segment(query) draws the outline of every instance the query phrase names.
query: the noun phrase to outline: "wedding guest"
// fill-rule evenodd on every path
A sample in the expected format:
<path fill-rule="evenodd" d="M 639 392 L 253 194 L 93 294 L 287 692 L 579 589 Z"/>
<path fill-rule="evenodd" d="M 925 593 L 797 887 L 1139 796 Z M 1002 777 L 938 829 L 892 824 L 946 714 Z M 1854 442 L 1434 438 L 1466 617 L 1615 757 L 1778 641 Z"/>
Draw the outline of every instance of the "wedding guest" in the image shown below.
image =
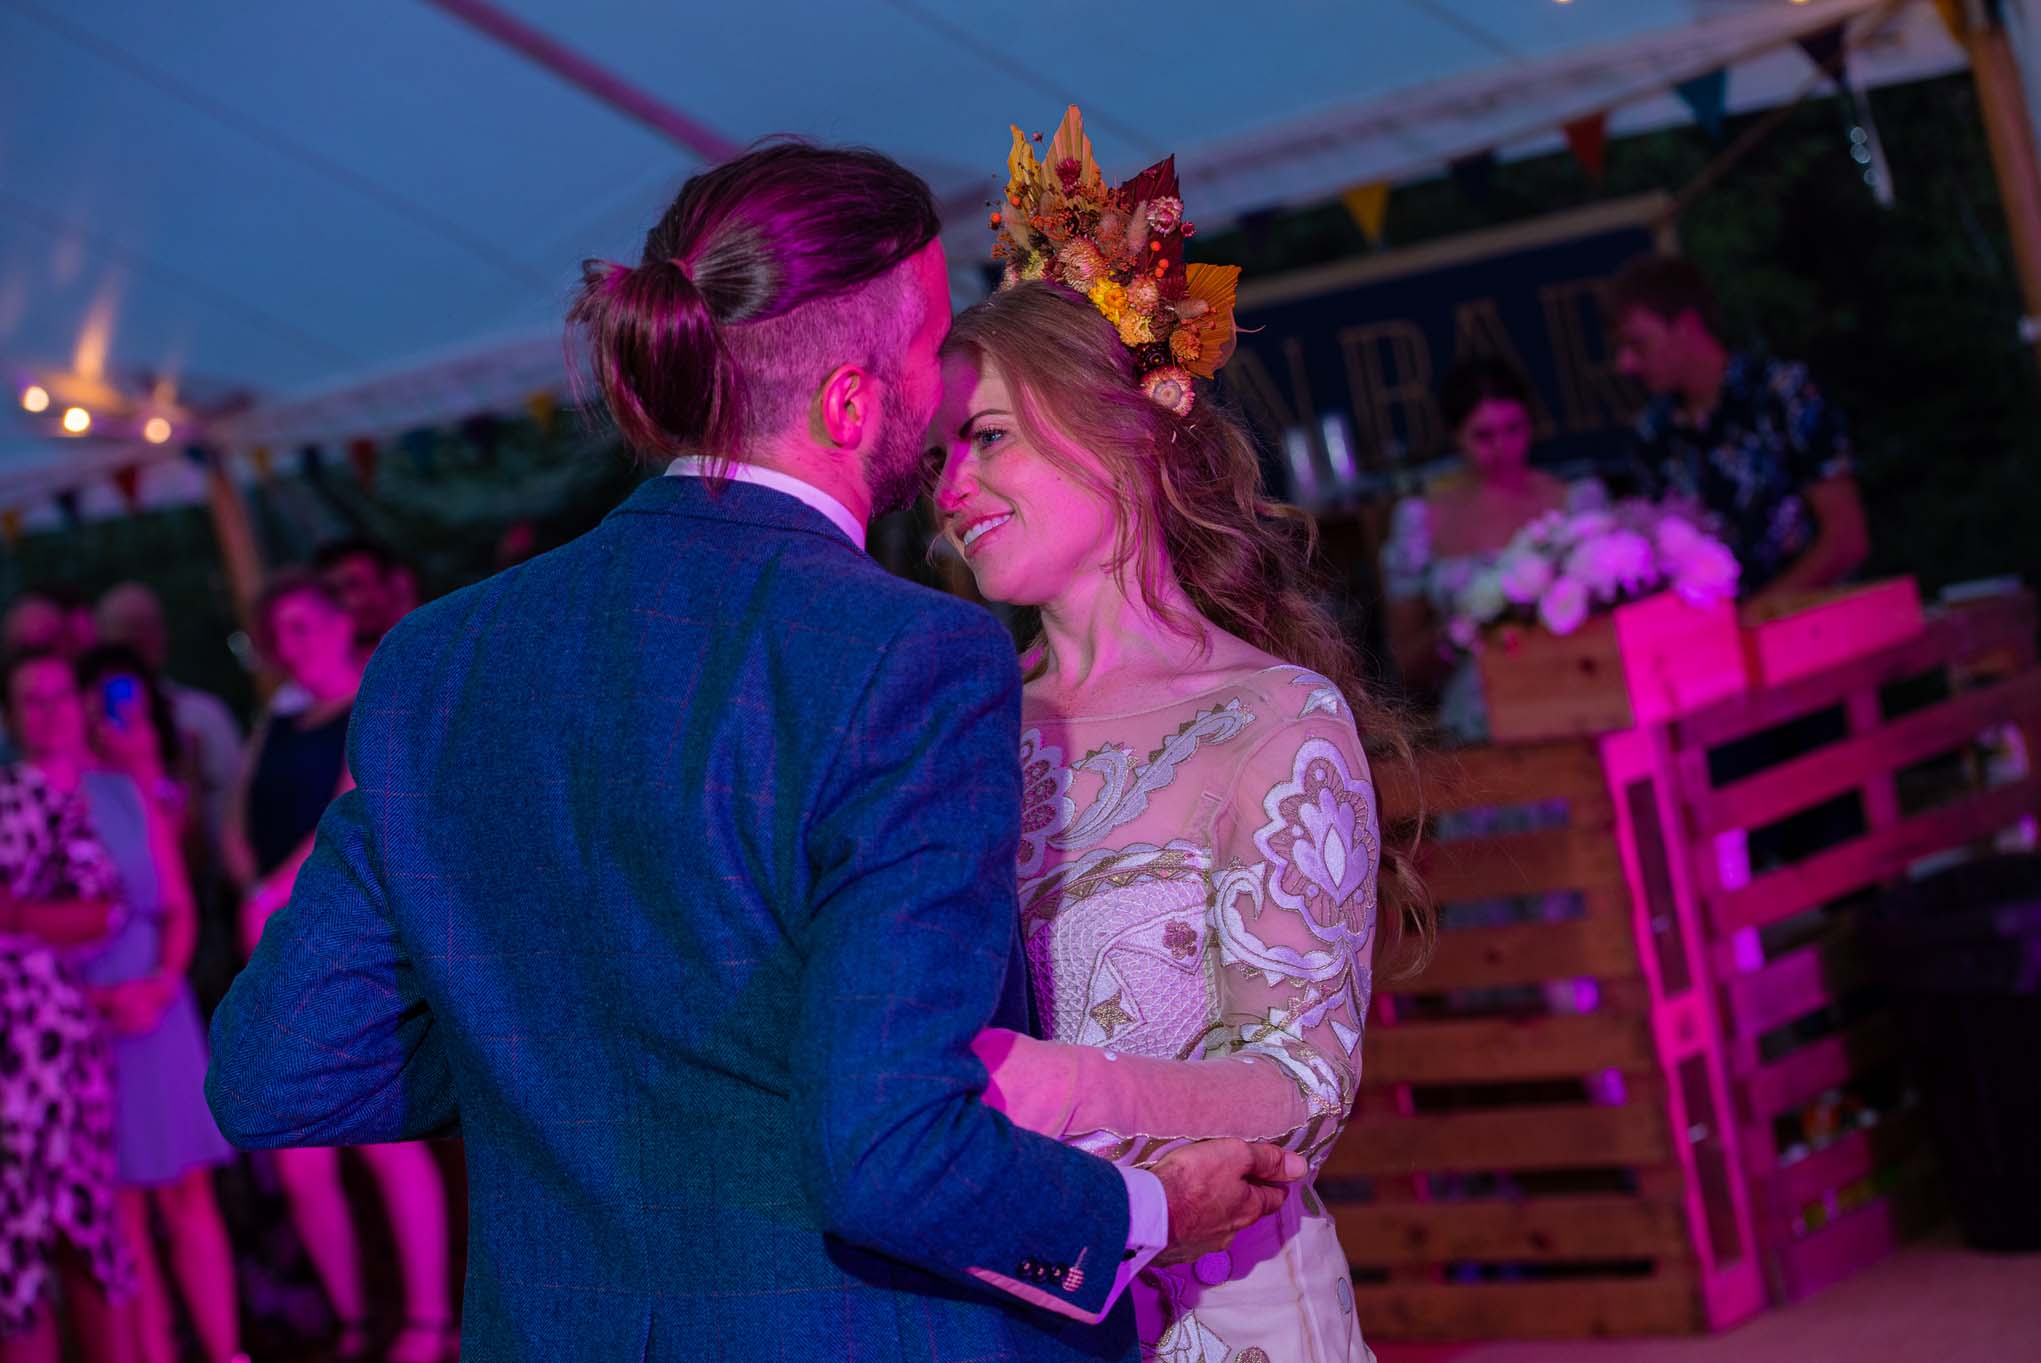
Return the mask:
<path fill-rule="evenodd" d="M 271 915 L 289 901 L 296 876 L 310 853 L 316 828 L 329 802 L 353 785 L 344 756 L 348 724 L 365 665 L 354 617 L 322 577 L 286 572 L 263 595 L 257 615 L 262 646 L 308 699 L 306 709 L 265 718 L 252 741 L 226 843 L 248 887 L 243 914 L 244 945 L 251 951 Z M 388 1207 L 405 1293 L 405 1323 L 386 1357 L 393 1363 L 435 1363 L 453 1350 L 457 1339 L 449 1297 L 447 1212 L 438 1169 L 424 1143 L 365 1146 L 360 1151 Z M 370 1342 L 357 1238 L 342 1190 L 338 1150 L 296 1147 L 276 1152 L 277 1168 L 297 1226 L 341 1326 L 337 1350 L 342 1358 L 365 1358 Z"/>
<path fill-rule="evenodd" d="M 94 620 L 90 604 L 84 594 L 66 583 L 52 583 L 24 590 L 13 599 L 0 623 L 0 648 L 10 654 L 52 651 L 75 659 L 95 642 Z"/>
<path fill-rule="evenodd" d="M 375 647 L 393 626 L 420 603 L 416 571 L 385 546 L 373 540 L 357 537 L 323 545 L 314 556 L 313 566 L 356 623 L 356 644 L 366 653 Z"/>
<path fill-rule="evenodd" d="M 1870 546 L 1852 452 L 1841 415 L 1823 396 L 1802 364 L 1747 351 L 1731 351 L 1722 339 L 1713 292 L 1701 272 L 1687 260 L 1650 254 L 1630 262 L 1613 281 L 1608 300 L 1619 343 L 1618 367 L 1641 381 L 1652 397 L 1635 431 L 1634 474 L 1647 496 L 1681 498 L 1706 513 L 1743 568 L 1739 586 L 1746 601 L 1799 593 L 1844 581 L 1864 562 Z"/>
<path fill-rule="evenodd" d="M 188 972 L 197 935 L 196 910 L 178 836 L 189 811 L 185 791 L 175 778 L 176 734 L 171 704 L 140 656 L 125 648 L 101 646 L 79 661 L 88 726 L 56 736 L 88 757 L 82 784 L 94 830 L 118 872 L 127 915 L 122 929 L 80 965 L 112 1035 L 119 1213 L 141 1274 L 133 1326 L 137 1358 L 143 1363 L 176 1363 L 174 1313 L 163 1271 L 153 1250 L 152 1210 L 168 1232 L 170 1263 L 199 1341 L 210 1360 L 241 1359 L 233 1256 L 212 1183 L 212 1171 L 233 1156 L 204 1102 L 204 1037 Z"/>
<path fill-rule="evenodd" d="M 1447 637 L 1457 598 L 1497 558 L 1520 528 L 1548 512 L 1599 506 L 1607 499 L 1599 483 L 1589 480 L 1570 484 L 1530 463 L 1534 424 L 1529 384 L 1514 367 L 1496 358 L 1478 357 L 1458 363 L 1445 378 L 1439 400 L 1465 469 L 1396 504 L 1381 557 L 1390 649 L 1407 687 L 1419 695 L 1437 694 L 1439 728 L 1447 737 L 1470 744 L 1487 738 L 1487 717 L 1478 674 L 1465 650 L 1468 640 Z"/>
<path fill-rule="evenodd" d="M 114 865 L 92 831 L 81 787 L 85 762 L 60 736 L 83 729 L 81 704 L 73 664 L 57 652 L 12 654 L 0 674 L 8 724 L 29 756 L 0 770 L 0 1004 L 8 1023 L 0 1033 L 0 1362 L 55 1363 L 61 1351 L 53 1308 L 58 1281 L 86 1355 L 97 1361 L 129 1358 L 124 1305 L 132 1295 L 133 1270 L 115 1213 L 115 1163 L 111 1066 L 102 1020 L 78 981 L 72 956 L 105 938 L 116 925 L 119 885 Z"/>

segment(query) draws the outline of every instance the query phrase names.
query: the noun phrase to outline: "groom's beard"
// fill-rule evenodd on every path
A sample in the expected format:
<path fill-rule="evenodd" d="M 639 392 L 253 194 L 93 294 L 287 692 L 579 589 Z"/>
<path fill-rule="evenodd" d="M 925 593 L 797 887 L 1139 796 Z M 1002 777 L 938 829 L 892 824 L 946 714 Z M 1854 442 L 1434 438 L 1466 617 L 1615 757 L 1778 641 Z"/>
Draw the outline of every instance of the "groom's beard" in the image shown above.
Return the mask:
<path fill-rule="evenodd" d="M 923 450 L 927 421 L 918 421 L 909 409 L 903 386 L 896 381 L 883 384 L 881 400 L 882 428 L 865 470 L 873 504 L 873 519 L 909 507 L 924 490 Z"/>

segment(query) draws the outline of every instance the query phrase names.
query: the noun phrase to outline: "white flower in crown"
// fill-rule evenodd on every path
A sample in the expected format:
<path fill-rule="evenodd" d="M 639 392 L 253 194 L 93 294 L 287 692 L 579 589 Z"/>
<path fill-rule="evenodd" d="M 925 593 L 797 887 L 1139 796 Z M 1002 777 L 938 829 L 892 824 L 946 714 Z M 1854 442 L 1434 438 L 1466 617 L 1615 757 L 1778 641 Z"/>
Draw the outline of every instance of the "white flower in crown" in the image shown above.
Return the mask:
<path fill-rule="evenodd" d="M 1553 564 L 1541 553 L 1526 546 L 1507 550 L 1497 563 L 1497 576 L 1502 593 L 1511 604 L 1521 606 L 1531 605 L 1538 600 L 1553 578 Z"/>
<path fill-rule="evenodd" d="M 1542 624 L 1555 635 L 1566 636 L 1577 630 L 1586 619 L 1589 611 L 1590 595 L 1588 588 L 1576 578 L 1562 575 L 1547 588 L 1538 603 L 1538 615 Z"/>

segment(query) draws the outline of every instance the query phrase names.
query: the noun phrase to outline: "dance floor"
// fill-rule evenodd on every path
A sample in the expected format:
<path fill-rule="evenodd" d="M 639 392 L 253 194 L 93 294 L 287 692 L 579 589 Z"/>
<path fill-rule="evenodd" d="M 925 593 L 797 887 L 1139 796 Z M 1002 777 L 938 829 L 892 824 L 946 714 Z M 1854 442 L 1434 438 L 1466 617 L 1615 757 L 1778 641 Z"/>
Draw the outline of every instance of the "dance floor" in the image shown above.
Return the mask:
<path fill-rule="evenodd" d="M 1963 1250 L 1951 1239 L 1912 1247 L 1807 1302 L 1766 1313 L 1734 1331 L 1711 1337 L 1494 1343 L 1444 1347 L 1376 1345 L 1380 1363 L 1926 1363 L 2005 1363 L 2041 1358 L 2041 1255 L 1986 1255 Z"/>

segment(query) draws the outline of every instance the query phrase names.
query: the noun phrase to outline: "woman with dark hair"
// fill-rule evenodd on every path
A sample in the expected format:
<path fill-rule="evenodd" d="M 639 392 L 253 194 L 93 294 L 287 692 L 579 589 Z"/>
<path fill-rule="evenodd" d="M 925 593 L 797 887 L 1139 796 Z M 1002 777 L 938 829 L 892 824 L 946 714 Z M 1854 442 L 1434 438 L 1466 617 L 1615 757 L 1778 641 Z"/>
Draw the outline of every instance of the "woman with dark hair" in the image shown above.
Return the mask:
<path fill-rule="evenodd" d="M 1530 464 L 1534 425 L 1531 389 L 1516 367 L 1494 357 L 1475 357 L 1456 364 L 1441 386 L 1440 404 L 1465 469 L 1396 504 L 1381 556 L 1390 650 L 1406 685 L 1419 694 L 1438 694 L 1438 728 L 1448 737 L 1463 743 L 1481 742 L 1487 735 L 1486 711 L 1477 670 L 1463 652 L 1471 640 L 1448 641 L 1443 631 L 1457 598 L 1525 525 L 1551 511 L 1589 509 L 1607 501 L 1600 483 L 1590 480 L 1570 484 Z M 1449 642 L 1462 650 L 1457 666 Z"/>
<path fill-rule="evenodd" d="M 346 763 L 346 737 L 365 662 L 355 646 L 355 622 L 327 584 L 311 574 L 284 573 L 271 582 L 258 605 L 257 622 L 265 652 L 310 699 L 307 708 L 289 715 L 271 715 L 254 735 L 229 829 L 228 855 L 247 891 L 243 915 L 244 944 L 251 952 L 270 917 L 289 900 L 298 873 L 311 853 L 316 828 L 330 802 L 353 785 Z M 384 1197 L 406 1294 L 404 1326 L 385 1356 L 393 1363 L 436 1363 L 458 1347 L 448 1284 L 448 1226 L 443 1185 L 431 1153 L 423 1143 L 364 1146 L 359 1151 Z M 276 1151 L 276 1165 L 296 1224 L 340 1323 L 337 1353 L 343 1360 L 369 1357 L 370 1342 L 358 1244 L 341 1183 L 339 1151 L 328 1148 L 293 1148 Z"/>
<path fill-rule="evenodd" d="M 123 928 L 81 965 L 80 972 L 112 1033 L 119 1212 L 141 1273 L 133 1337 L 141 1363 L 175 1363 L 174 1307 L 152 1244 L 151 1211 L 161 1216 L 172 1250 L 169 1260 L 202 1346 L 212 1361 L 241 1358 L 233 1256 L 212 1185 L 212 1171 L 233 1156 L 204 1101 L 205 1046 L 195 996 L 187 974 L 197 938 L 196 907 L 180 844 L 192 811 L 186 786 L 170 774 L 177 769 L 177 734 L 168 700 L 141 656 L 123 647 L 100 647 L 81 657 L 78 669 L 89 717 L 87 731 L 65 732 L 62 740 L 96 765 L 81 781 L 95 831 L 118 872 L 127 913 Z"/>
<path fill-rule="evenodd" d="M 1265 496 L 1254 444 L 1239 420 L 1199 388 L 1231 349 L 1234 270 L 1182 263 L 1183 212 L 1167 162 L 1118 190 L 1103 187 L 1073 110 L 1040 168 L 1018 134 L 1008 204 L 1025 227 L 1007 234 L 1008 285 L 955 320 L 945 345 L 946 398 L 930 437 L 943 453 L 935 506 L 985 597 L 1036 611 L 1040 626 L 1025 647 L 1021 748 L 1025 802 L 1018 863 L 1023 941 L 1045 1041 L 994 1029 L 978 1038 L 996 1101 L 1019 1123 L 1113 1159 L 1146 1163 L 1183 1141 L 1229 1136 L 1278 1143 L 1319 1168 L 1353 1104 L 1376 955 L 1378 862 L 1388 867 L 1386 930 L 1423 950 L 1431 918 L 1406 845 L 1387 846 L 1378 825 L 1367 750 L 1409 761 L 1406 727 L 1368 691 L 1353 649 L 1315 594 L 1309 519 Z M 1144 1273 L 1132 1292 L 1145 1356 L 1324 1361 L 1368 1359 L 1343 1250 L 1308 1177 L 1225 1252 Z"/>
<path fill-rule="evenodd" d="M 45 650 L 12 655 L 0 675 L 8 727 L 24 758 L 0 770 L 0 1042 L 0 1359 L 8 1363 L 56 1363 L 60 1352 L 50 1290 L 58 1280 L 86 1351 L 94 1359 L 127 1359 L 130 1343 L 124 1304 L 131 1293 L 132 1269 L 116 1216 L 111 1065 L 103 1024 L 78 979 L 76 963 L 119 925 L 120 886 L 114 865 L 92 829 L 85 797 L 84 717 L 75 672 L 66 656 Z"/>

